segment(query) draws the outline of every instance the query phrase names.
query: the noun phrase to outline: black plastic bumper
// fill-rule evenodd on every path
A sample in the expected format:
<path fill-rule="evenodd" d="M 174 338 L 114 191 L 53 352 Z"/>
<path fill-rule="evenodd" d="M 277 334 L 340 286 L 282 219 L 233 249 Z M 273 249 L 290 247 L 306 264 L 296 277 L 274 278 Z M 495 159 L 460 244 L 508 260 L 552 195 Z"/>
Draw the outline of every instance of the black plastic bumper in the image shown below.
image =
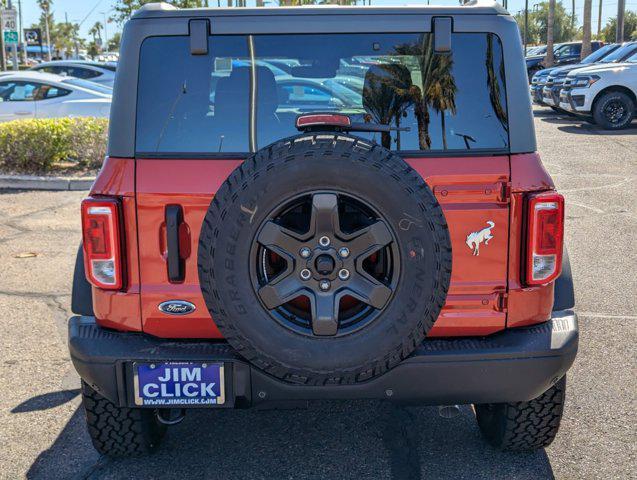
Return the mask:
<path fill-rule="evenodd" d="M 508 330 L 486 337 L 443 339 L 429 339 L 411 356 L 382 376 L 357 385 L 307 386 L 288 384 L 265 374 L 245 361 L 226 343 L 161 339 L 143 334 L 114 332 L 97 326 L 94 317 L 73 316 L 69 322 L 69 344 L 72 361 L 80 376 L 104 396 L 121 406 L 132 406 L 132 362 L 137 361 L 223 361 L 226 369 L 226 407 L 248 407 L 274 401 L 325 399 L 379 399 L 422 404 L 454 404 L 485 403 L 529 400 L 541 394 L 566 373 L 574 361 L 578 346 L 578 326 L 576 314 L 571 309 L 553 313 L 553 319 L 539 325 Z"/>

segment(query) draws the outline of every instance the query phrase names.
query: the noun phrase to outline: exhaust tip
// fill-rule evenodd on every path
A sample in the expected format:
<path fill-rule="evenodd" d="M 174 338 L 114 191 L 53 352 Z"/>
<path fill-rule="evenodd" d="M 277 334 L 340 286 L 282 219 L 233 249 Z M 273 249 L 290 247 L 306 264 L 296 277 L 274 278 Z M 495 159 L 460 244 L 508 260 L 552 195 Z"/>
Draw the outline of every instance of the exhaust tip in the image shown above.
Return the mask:
<path fill-rule="evenodd" d="M 186 414 L 186 410 L 182 408 L 183 409 L 158 409 L 155 413 L 157 419 L 159 423 L 169 426 L 178 424 L 184 419 Z"/>
<path fill-rule="evenodd" d="M 442 405 L 438 407 L 438 412 L 441 418 L 450 419 L 456 417 L 460 414 L 460 407 L 457 405 Z"/>

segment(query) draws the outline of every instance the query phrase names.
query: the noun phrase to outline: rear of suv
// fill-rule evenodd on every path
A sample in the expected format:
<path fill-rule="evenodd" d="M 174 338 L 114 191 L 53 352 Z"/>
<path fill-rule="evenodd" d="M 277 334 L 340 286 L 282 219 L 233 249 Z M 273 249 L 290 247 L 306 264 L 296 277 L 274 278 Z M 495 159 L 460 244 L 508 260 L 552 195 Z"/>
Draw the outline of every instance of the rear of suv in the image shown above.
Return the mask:
<path fill-rule="evenodd" d="M 566 376 L 577 352 L 578 332 L 568 258 L 563 252 L 564 202 L 538 158 L 519 33 L 514 20 L 497 4 L 458 7 L 218 9 L 177 10 L 165 4 L 148 4 L 125 25 L 112 106 L 107 159 L 82 209 L 83 245 L 78 254 L 69 331 L 70 354 L 81 379 L 89 433 L 98 452 L 112 456 L 149 452 L 158 447 L 167 425 L 181 420 L 189 408 L 242 408 L 321 399 L 378 399 L 422 405 L 474 404 L 479 427 L 487 440 L 502 449 L 524 450 L 546 447 L 557 433 L 564 403 Z"/>

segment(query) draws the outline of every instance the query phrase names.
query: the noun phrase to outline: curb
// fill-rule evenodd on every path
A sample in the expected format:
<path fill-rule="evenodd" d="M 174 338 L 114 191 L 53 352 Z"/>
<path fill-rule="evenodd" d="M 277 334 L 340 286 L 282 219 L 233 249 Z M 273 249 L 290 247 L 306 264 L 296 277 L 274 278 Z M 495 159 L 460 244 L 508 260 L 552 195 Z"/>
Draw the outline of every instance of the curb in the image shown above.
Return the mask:
<path fill-rule="evenodd" d="M 0 175 L 0 189 L 29 190 L 43 190 L 66 191 L 82 191 L 90 189 L 95 180 L 95 177 L 53 177 L 22 175 Z"/>

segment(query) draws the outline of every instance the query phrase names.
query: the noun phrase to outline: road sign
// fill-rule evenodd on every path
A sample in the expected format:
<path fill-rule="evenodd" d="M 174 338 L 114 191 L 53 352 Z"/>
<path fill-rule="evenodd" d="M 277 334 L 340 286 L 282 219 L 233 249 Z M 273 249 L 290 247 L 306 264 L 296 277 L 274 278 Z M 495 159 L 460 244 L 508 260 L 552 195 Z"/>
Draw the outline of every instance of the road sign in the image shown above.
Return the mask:
<path fill-rule="evenodd" d="M 1 11 L 2 30 L 4 34 L 4 43 L 18 43 L 19 39 L 17 28 L 17 12 L 12 9 L 6 9 Z"/>
<path fill-rule="evenodd" d="M 38 28 L 33 28 L 29 29 L 24 29 L 24 37 L 28 46 L 41 46 L 42 44 L 41 30 Z"/>
<path fill-rule="evenodd" d="M 18 43 L 19 39 L 18 40 L 18 35 L 16 31 L 4 31 L 4 40 L 5 44 L 11 44 Z"/>

